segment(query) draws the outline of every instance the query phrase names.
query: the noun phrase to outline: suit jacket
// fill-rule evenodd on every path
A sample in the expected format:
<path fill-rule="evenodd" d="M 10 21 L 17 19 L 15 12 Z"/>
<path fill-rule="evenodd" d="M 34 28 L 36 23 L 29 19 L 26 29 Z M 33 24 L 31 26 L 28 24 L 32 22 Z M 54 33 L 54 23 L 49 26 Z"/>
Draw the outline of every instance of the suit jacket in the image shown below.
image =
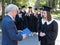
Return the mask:
<path fill-rule="evenodd" d="M 22 38 L 22 35 L 19 33 L 18 33 L 14 22 L 11 18 L 11 17 L 7 15 L 7 16 L 4 17 L 2 21 L 2 45 L 17 45 L 17 41 L 20 40 L 21 42 Z"/>

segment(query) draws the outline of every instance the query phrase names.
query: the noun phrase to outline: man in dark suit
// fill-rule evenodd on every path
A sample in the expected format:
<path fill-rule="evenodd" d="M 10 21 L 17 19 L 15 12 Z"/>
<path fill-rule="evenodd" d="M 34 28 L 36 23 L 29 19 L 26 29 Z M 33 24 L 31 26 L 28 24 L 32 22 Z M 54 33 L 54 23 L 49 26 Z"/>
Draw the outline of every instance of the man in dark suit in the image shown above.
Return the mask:
<path fill-rule="evenodd" d="M 18 40 L 21 41 L 21 40 L 26 38 L 26 34 L 21 35 L 20 32 L 18 32 L 14 22 L 15 21 L 15 17 L 18 11 L 18 7 L 17 6 L 13 4 L 9 4 L 6 9 L 7 15 L 3 18 L 2 23 L 2 45 L 17 45 Z"/>

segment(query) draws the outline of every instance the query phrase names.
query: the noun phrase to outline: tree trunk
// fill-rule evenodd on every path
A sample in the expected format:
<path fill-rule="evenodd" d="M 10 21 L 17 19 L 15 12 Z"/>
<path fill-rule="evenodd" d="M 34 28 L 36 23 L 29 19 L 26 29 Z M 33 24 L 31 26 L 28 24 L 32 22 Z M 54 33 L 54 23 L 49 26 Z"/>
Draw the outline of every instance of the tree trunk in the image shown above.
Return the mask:
<path fill-rule="evenodd" d="M 60 8 L 60 0 L 59 1 L 59 10 Z"/>
<path fill-rule="evenodd" d="M 10 4 L 12 4 L 12 0 L 10 0 Z"/>
<path fill-rule="evenodd" d="M 40 0 L 37 0 L 35 4 L 35 7 L 38 8 L 42 5 L 40 5 Z"/>
<path fill-rule="evenodd" d="M 2 0 L 2 19 L 5 15 L 5 0 Z"/>

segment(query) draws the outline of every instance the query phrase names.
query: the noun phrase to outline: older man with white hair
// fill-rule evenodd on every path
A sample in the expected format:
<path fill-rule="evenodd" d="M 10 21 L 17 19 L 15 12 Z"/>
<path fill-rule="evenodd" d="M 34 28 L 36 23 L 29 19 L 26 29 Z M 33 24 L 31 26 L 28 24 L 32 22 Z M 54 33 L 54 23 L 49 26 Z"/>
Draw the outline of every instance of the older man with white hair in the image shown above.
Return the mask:
<path fill-rule="evenodd" d="M 20 32 L 18 32 L 14 22 L 15 21 L 15 17 L 18 11 L 18 7 L 17 6 L 13 4 L 9 4 L 6 8 L 7 15 L 3 18 L 2 23 L 2 45 L 17 45 L 17 41 L 20 40 L 21 42 L 21 40 L 26 38 L 26 35 L 25 34 L 21 35 Z"/>

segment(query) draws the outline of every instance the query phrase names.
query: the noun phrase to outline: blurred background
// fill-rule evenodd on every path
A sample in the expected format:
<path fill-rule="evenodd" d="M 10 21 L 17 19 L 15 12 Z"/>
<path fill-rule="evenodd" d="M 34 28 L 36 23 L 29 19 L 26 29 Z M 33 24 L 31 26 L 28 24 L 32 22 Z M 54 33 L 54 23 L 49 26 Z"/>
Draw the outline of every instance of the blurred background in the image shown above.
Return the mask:
<path fill-rule="evenodd" d="M 4 17 L 5 11 L 6 6 L 11 3 L 15 4 L 19 7 L 21 8 L 21 6 L 25 5 L 27 9 L 28 6 L 32 6 L 34 9 L 34 7 L 37 8 L 41 7 L 42 5 L 46 5 L 52 7 L 53 9 L 52 10 L 52 14 L 51 12 L 52 16 L 59 18 L 60 18 L 60 0 L 0 0 L 0 20 Z"/>
<path fill-rule="evenodd" d="M 60 45 L 60 39 L 59 38 L 60 38 L 60 0 L 0 0 L 0 45 L 1 45 L 1 39 L 2 39 L 1 21 L 2 21 L 2 19 L 4 17 L 5 14 L 5 9 L 8 4 L 11 4 L 11 3 L 16 4 L 17 6 L 21 8 L 21 6 L 25 5 L 26 6 L 26 10 L 28 8 L 28 6 L 32 6 L 33 8 L 38 8 L 41 7 L 42 5 L 46 5 L 52 7 L 53 9 L 51 10 L 51 14 L 53 18 L 55 18 L 58 23 L 58 30 L 59 30 L 58 32 L 58 37 L 57 37 L 56 45 Z M 37 42 L 38 39 L 37 39 L 37 36 L 36 35 L 27 39 L 27 40 L 24 40 L 20 42 L 20 44 L 24 45 L 24 44 L 27 45 L 26 43 L 28 42 L 29 43 L 31 42 L 31 44 L 30 45 L 38 45 L 34 43 Z M 23 42 L 26 42 L 23 44 Z M 35 39 L 33 40 L 33 38 Z M 19 42 L 18 45 L 19 45 Z M 35 37 L 35 38 L 34 37 Z M 31 42 L 32 41 L 32 42 Z"/>

